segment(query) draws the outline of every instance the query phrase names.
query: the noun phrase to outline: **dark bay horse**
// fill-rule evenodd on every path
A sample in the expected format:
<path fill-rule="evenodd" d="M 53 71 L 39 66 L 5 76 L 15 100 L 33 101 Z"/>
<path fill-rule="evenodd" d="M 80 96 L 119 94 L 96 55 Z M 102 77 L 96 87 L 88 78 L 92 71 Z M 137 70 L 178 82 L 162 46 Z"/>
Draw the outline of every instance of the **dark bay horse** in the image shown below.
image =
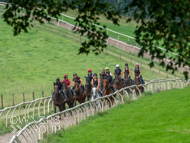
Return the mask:
<path fill-rule="evenodd" d="M 85 86 L 85 90 L 84 93 L 85 97 L 87 97 L 88 102 L 90 99 L 92 88 L 91 82 L 88 78 Z M 85 78 L 86 78 L 86 77 L 85 76 Z"/>
<path fill-rule="evenodd" d="M 54 85 L 54 100 L 53 98 L 54 104 L 54 113 L 56 113 L 56 109 L 57 105 L 58 107 L 60 111 L 60 112 L 64 110 L 65 110 L 65 103 L 66 103 L 63 98 L 63 97 L 60 92 L 58 88 L 58 86 L 55 82 Z"/>
<path fill-rule="evenodd" d="M 104 74 L 100 74 L 100 81 L 99 90 L 102 91 L 103 89 L 103 79 L 105 79 L 105 75 Z"/>
<path fill-rule="evenodd" d="M 65 82 L 61 83 L 63 84 L 63 92 L 66 97 L 66 103 L 68 104 L 69 108 L 72 108 L 74 103 L 74 99 L 71 92 L 70 93 L 68 86 L 67 88 L 67 83 Z"/>
<path fill-rule="evenodd" d="M 131 80 L 128 74 L 124 73 L 124 80 L 125 82 L 124 83 L 125 87 L 132 86 L 134 84 L 129 80 Z M 130 89 L 127 89 L 128 94 L 131 94 L 132 93 Z"/>
<path fill-rule="evenodd" d="M 76 105 L 77 100 L 80 104 L 84 102 L 86 98 L 86 97 L 82 92 L 80 86 L 79 88 L 79 84 L 80 83 L 76 82 L 74 84 L 75 90 L 74 88 L 75 95 L 74 102 L 76 107 Z"/>
<path fill-rule="evenodd" d="M 138 89 L 136 87 L 134 87 L 137 97 L 139 95 L 139 91 L 137 90 L 139 89 L 141 93 L 144 92 L 144 88 L 141 86 L 139 86 Z M 135 76 L 134 82 L 135 80 L 135 85 L 138 85 L 142 84 L 140 80 L 139 76 Z"/>
<path fill-rule="evenodd" d="M 113 91 L 112 92 L 111 87 L 108 80 L 107 79 L 103 79 L 103 95 L 105 96 L 110 94 L 114 92 Z M 113 97 L 109 97 L 109 98 L 111 101 L 113 106 L 114 100 L 114 98 Z M 109 100 L 106 98 L 106 101 L 107 99 L 109 103 L 109 107 L 111 107 L 111 104 Z M 113 96 L 116 97 L 116 95 Z"/>
<path fill-rule="evenodd" d="M 113 87 L 116 89 L 114 90 L 119 90 L 123 88 L 123 86 L 124 88 L 123 83 L 120 78 L 116 73 L 115 75 L 115 79 Z M 123 94 L 123 92 L 120 93 Z"/>

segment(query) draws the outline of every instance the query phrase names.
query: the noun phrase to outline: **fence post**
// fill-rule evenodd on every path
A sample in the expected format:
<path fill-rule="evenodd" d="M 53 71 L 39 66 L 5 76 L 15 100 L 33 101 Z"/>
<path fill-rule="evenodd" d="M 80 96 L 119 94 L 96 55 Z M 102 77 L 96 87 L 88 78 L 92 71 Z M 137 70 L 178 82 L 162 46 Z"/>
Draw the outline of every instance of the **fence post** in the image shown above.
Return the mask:
<path fill-rule="evenodd" d="M 35 100 L 35 96 L 33 91 L 33 100 Z"/>
<path fill-rule="evenodd" d="M 3 95 L 1 95 L 1 106 L 3 109 Z"/>
<path fill-rule="evenodd" d="M 14 107 L 14 94 L 12 94 L 12 104 Z"/>
<path fill-rule="evenodd" d="M 25 102 L 25 96 L 23 92 L 23 102 Z"/>
<path fill-rule="evenodd" d="M 42 98 L 44 98 L 44 91 L 42 91 Z M 44 102 L 44 100 L 41 101 Z"/>

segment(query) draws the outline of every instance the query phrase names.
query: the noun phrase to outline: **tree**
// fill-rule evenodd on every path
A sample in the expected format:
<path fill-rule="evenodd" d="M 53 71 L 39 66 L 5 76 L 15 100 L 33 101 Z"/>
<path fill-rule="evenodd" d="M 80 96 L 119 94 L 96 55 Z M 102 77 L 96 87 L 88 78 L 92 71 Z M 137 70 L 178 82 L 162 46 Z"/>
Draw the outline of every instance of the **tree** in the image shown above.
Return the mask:
<path fill-rule="evenodd" d="M 177 66 L 190 66 L 190 7 L 189 9 L 190 1 L 188 0 L 161 0 L 157 1 L 153 0 L 133 0 L 130 4 L 128 3 L 125 9 L 125 13 L 130 13 L 133 17 L 129 17 L 126 22 L 130 22 L 132 18 L 138 23 L 138 25 L 135 31 L 136 37 L 136 42 L 142 47 L 139 56 L 143 56 L 144 53 L 149 51 L 152 59 L 157 58 L 161 60 L 160 65 L 164 67 L 165 66 L 167 70 L 172 70 L 173 74 L 177 68 Z M 50 21 L 49 15 L 58 18 L 61 12 L 65 12 L 69 9 L 78 9 L 78 15 L 76 19 L 76 26 L 83 28 L 77 31 L 82 35 L 87 34 L 89 41 L 83 42 L 79 50 L 79 54 L 84 53 L 88 54 L 91 50 L 96 54 L 101 53 L 106 46 L 106 42 L 105 41 L 108 36 L 105 31 L 105 25 L 97 30 L 95 26 L 90 23 L 99 24 L 99 15 L 103 15 L 109 20 L 113 21 L 114 24 L 118 24 L 118 21 L 120 17 L 120 11 L 115 8 L 111 3 L 118 3 L 117 7 L 121 7 L 118 9 L 123 9 L 123 1 L 130 2 L 130 0 L 110 0 L 110 4 L 107 0 L 54 0 L 50 1 L 44 0 L 9 0 L 9 2 L 6 6 L 6 11 L 3 16 L 6 22 L 10 25 L 14 27 L 14 34 L 17 35 L 23 30 L 23 31 L 27 32 L 29 28 L 33 27 L 33 21 L 35 20 L 41 23 L 44 23 L 43 19 Z M 169 65 L 165 65 L 164 60 L 169 52 L 173 52 L 178 54 L 178 56 L 170 56 L 171 61 Z M 167 50 L 164 52 L 157 47 L 161 45 L 161 46 Z M 154 62 L 150 62 L 150 67 L 154 66 Z M 188 73 L 184 72 L 185 77 L 188 78 Z M 24 13 L 24 15 L 19 15 L 20 12 Z"/>
<path fill-rule="evenodd" d="M 112 5 L 107 3 L 103 3 L 99 0 L 54 0 L 50 1 L 46 0 L 9 0 L 6 5 L 5 12 L 3 16 L 6 23 L 14 28 L 14 35 L 18 35 L 23 31 L 28 33 L 28 29 L 33 27 L 33 20 L 37 21 L 42 24 L 44 23 L 44 20 L 48 21 L 52 20 L 48 17 L 50 16 L 58 18 L 60 15 L 60 13 L 68 11 L 68 9 L 73 9 L 71 10 L 78 9 L 78 15 L 75 20 L 76 24 L 75 25 L 82 28 L 77 30 L 81 36 L 86 34 L 88 38 L 88 41 L 83 42 L 79 50 L 79 54 L 84 53 L 88 54 L 91 50 L 96 54 L 101 53 L 106 46 L 106 40 L 108 37 L 105 30 L 106 26 L 103 25 L 104 28 L 97 29 L 96 26 L 91 24 L 92 23 L 100 25 L 99 21 L 99 15 L 104 15 L 107 19 L 112 21 L 114 24 L 118 24 L 118 21 L 120 17 L 120 12 L 115 10 L 115 9 Z"/>
<path fill-rule="evenodd" d="M 151 55 L 151 59 L 157 58 L 163 61 L 159 64 L 162 66 L 166 66 L 163 60 L 169 52 L 177 53 L 179 55 L 170 57 L 171 62 L 166 67 L 167 70 L 172 70 L 173 74 L 177 68 L 177 66 L 190 66 L 190 7 L 189 9 L 190 4 L 190 0 L 133 0 L 126 8 L 126 12 L 130 12 L 132 8 L 134 11 L 133 16 L 134 14 L 134 19 L 138 24 L 135 31 L 136 39 L 137 43 L 142 47 L 139 56 L 143 56 L 144 53 L 149 51 Z M 156 47 L 160 45 L 167 50 L 164 52 Z M 185 77 L 188 78 L 188 72 L 184 72 Z M 130 22 L 132 18 L 128 18 L 126 22 Z M 154 66 L 153 60 L 149 65 Z"/>

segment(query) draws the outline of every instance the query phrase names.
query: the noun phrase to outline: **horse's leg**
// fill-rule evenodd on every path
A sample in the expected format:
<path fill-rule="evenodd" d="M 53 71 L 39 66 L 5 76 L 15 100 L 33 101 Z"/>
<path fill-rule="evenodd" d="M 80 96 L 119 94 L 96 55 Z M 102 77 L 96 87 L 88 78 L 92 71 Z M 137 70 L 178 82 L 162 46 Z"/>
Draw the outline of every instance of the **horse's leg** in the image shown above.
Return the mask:
<path fill-rule="evenodd" d="M 56 113 L 56 105 L 54 103 L 54 113 Z"/>

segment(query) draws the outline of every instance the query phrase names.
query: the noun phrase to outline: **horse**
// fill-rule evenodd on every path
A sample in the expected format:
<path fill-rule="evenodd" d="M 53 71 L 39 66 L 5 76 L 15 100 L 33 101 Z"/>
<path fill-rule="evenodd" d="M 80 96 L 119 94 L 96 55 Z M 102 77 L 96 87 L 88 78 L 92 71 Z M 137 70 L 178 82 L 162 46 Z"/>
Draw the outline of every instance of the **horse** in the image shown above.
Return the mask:
<path fill-rule="evenodd" d="M 91 82 L 88 78 L 85 86 L 85 89 L 84 94 L 86 98 L 87 96 L 87 99 L 89 102 L 92 88 Z M 86 78 L 86 77 L 85 76 L 85 78 Z"/>
<path fill-rule="evenodd" d="M 142 86 L 139 86 L 139 87 L 134 87 L 137 96 L 139 95 L 139 92 L 138 89 L 140 90 L 141 93 L 144 92 L 144 88 Z M 140 85 L 141 83 L 139 76 L 135 76 L 135 79 L 134 79 L 135 80 L 135 85 Z M 137 89 L 137 88 L 139 88 Z"/>
<path fill-rule="evenodd" d="M 67 102 L 65 102 L 63 97 L 60 92 L 58 88 L 58 86 L 55 82 L 54 85 L 54 100 L 53 98 L 54 104 L 54 113 L 56 113 L 56 109 L 57 105 L 58 107 L 60 111 L 60 112 L 64 110 L 65 110 L 65 103 Z"/>
<path fill-rule="evenodd" d="M 124 73 L 124 82 L 125 80 L 124 85 L 125 87 L 133 85 L 133 83 L 131 83 L 130 79 L 128 75 L 129 74 Z M 130 89 L 127 89 L 127 91 L 130 95 L 132 93 Z"/>
<path fill-rule="evenodd" d="M 70 92 L 68 86 L 67 88 L 67 83 L 65 82 L 61 83 L 63 84 L 63 92 L 66 97 L 66 103 L 68 104 L 69 108 L 72 108 L 74 103 L 74 99 L 72 93 Z"/>
<path fill-rule="evenodd" d="M 104 74 L 100 74 L 100 81 L 99 90 L 102 91 L 103 89 L 103 80 L 105 77 L 105 75 Z"/>
<path fill-rule="evenodd" d="M 75 90 L 74 88 L 75 95 L 74 102 L 76 107 L 76 105 L 77 100 L 80 104 L 84 102 L 86 98 L 86 97 L 82 92 L 79 86 L 79 84 L 80 83 L 76 82 L 74 84 Z"/>
<path fill-rule="evenodd" d="M 114 90 L 119 90 L 123 88 L 123 83 L 119 76 L 120 75 L 115 74 L 115 79 L 113 87 L 116 89 Z M 120 93 L 123 94 L 123 92 Z"/>
<path fill-rule="evenodd" d="M 103 95 L 105 96 L 110 94 L 114 92 L 111 90 L 111 86 L 109 85 L 109 81 L 107 79 L 103 79 Z M 114 100 L 114 98 L 113 97 L 109 97 L 109 98 L 111 101 L 113 106 Z M 109 107 L 111 107 L 111 104 L 109 100 L 106 98 L 106 101 L 107 99 L 109 103 Z M 116 97 L 116 94 L 113 96 Z"/>
<path fill-rule="evenodd" d="M 95 99 L 100 97 L 99 92 L 98 94 L 97 89 L 94 85 L 94 87 L 92 87 L 92 89 L 90 101 L 94 101 Z M 98 107 L 99 109 L 100 105 L 100 101 L 96 101 L 96 103 L 95 103 Z"/>

